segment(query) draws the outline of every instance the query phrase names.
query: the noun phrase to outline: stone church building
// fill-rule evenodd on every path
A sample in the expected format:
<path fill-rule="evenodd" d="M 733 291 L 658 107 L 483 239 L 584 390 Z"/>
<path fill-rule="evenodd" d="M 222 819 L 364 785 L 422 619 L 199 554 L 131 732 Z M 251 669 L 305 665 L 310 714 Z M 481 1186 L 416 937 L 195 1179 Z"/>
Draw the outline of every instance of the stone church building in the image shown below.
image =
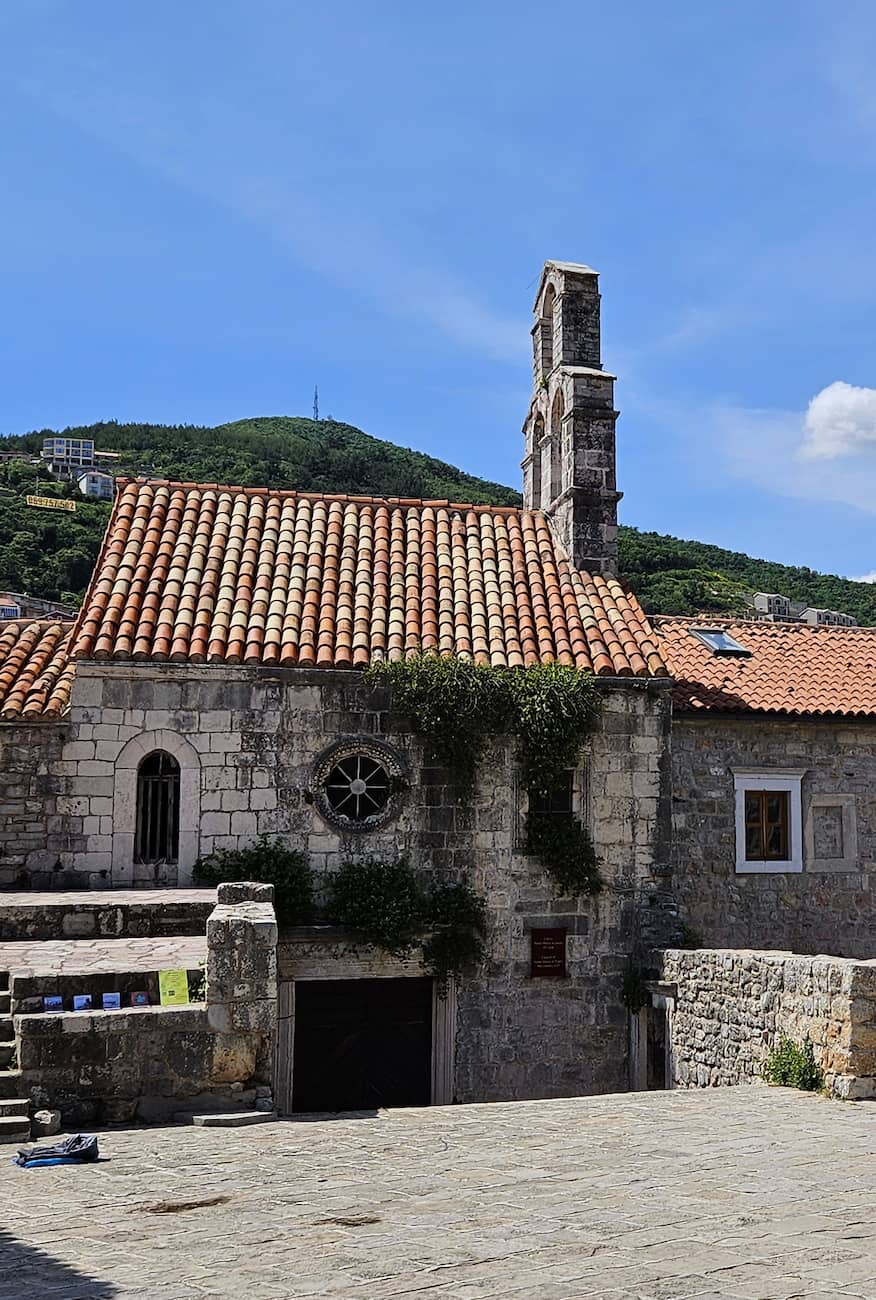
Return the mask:
<path fill-rule="evenodd" d="M 550 262 L 538 287 L 533 331 L 534 395 L 525 424 L 524 505 L 513 508 L 143 480 L 121 482 L 87 598 L 75 625 L 0 623 L 0 887 L 17 890 L 171 888 L 188 885 L 197 858 L 268 836 L 303 850 L 318 878 L 351 861 L 407 859 L 426 880 L 468 881 L 488 902 L 489 946 L 486 961 L 440 997 L 417 959 L 396 960 L 329 931 L 281 931 L 278 944 L 277 1095 L 282 1110 L 331 1109 L 333 1081 L 310 1068 L 327 1036 L 343 1037 L 351 1017 L 406 1045 L 408 1102 L 485 1101 L 625 1090 L 630 1080 L 630 1020 L 624 987 L 646 953 L 677 938 L 683 924 L 707 943 L 809 942 L 852 955 L 871 953 L 876 807 L 870 776 L 876 757 L 875 634 L 808 627 L 800 661 L 817 661 L 833 704 L 807 688 L 789 700 L 757 693 L 764 681 L 787 676 L 786 652 L 763 637 L 803 636 L 771 625 L 727 629 L 744 644 L 737 659 L 713 649 L 696 620 L 651 623 L 617 576 L 614 377 L 602 368 L 598 276 L 585 266 Z M 472 806 L 457 803 L 450 774 L 435 767 L 389 698 L 362 683 L 366 665 L 423 651 L 515 668 L 555 660 L 596 676 L 602 716 L 575 769 L 550 797 L 552 808 L 587 824 L 605 885 L 597 897 L 562 898 L 524 845 L 527 797 L 516 773 L 511 742 L 496 741 L 481 770 Z M 549 973 L 534 958 L 544 935 L 562 950 Z M 739 867 L 740 837 L 766 845 Z M 727 684 L 730 669 L 742 671 L 746 686 Z M 870 674 L 858 697 L 843 692 Z"/>

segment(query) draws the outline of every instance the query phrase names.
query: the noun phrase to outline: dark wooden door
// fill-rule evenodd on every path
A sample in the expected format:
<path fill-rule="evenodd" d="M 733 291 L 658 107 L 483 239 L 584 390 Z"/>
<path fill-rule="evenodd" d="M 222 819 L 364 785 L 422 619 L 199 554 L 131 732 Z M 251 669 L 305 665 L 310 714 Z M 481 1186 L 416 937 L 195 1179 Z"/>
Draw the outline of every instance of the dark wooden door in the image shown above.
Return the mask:
<path fill-rule="evenodd" d="M 293 1111 L 300 1112 L 353 1110 L 428 1105 L 431 1099 L 432 1011 L 432 980 L 427 978 L 296 981 L 293 1080 Z"/>

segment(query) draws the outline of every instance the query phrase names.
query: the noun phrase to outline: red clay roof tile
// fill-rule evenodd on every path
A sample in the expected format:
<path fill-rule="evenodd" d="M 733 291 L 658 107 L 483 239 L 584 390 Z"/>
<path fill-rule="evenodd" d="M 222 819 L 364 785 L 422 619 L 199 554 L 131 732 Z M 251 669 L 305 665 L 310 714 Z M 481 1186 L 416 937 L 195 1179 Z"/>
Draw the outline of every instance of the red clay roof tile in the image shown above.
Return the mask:
<path fill-rule="evenodd" d="M 14 621 L 0 623 L 0 719 L 5 721 L 22 719 L 57 718 L 67 713 L 75 667 L 68 654 L 71 624 Z"/>
<path fill-rule="evenodd" d="M 350 668 L 382 658 L 401 658 L 425 650 L 470 656 L 477 662 L 514 667 L 555 659 L 603 675 L 666 676 L 656 636 L 636 601 L 617 581 L 574 571 L 555 543 L 545 515 L 513 508 L 334 495 L 138 480 L 120 484 L 98 565 L 71 644 L 74 658 Z"/>
<path fill-rule="evenodd" d="M 778 713 L 801 716 L 876 716 L 876 628 L 853 628 L 701 618 L 681 619 L 666 617 L 653 620 L 661 651 L 674 677 L 673 698 L 676 712 Z M 751 656 L 717 655 L 691 631 L 696 628 L 724 628 Z"/>

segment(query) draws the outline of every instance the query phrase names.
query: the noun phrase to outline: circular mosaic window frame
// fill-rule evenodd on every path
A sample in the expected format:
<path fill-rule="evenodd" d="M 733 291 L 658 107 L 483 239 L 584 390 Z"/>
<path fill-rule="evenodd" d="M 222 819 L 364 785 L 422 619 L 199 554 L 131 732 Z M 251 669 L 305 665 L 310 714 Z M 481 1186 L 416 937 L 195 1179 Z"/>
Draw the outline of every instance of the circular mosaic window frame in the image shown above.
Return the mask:
<path fill-rule="evenodd" d="M 353 834 L 366 834 L 381 828 L 398 816 L 406 781 L 406 770 L 400 755 L 389 746 L 370 738 L 354 737 L 335 743 L 322 752 L 314 764 L 311 781 L 311 788 L 314 804 L 324 821 L 334 828 Z M 385 805 L 371 815 L 360 820 L 346 816 L 332 805 L 327 790 L 328 779 L 338 766 L 348 760 L 362 757 L 380 765 L 388 776 L 389 794 Z"/>

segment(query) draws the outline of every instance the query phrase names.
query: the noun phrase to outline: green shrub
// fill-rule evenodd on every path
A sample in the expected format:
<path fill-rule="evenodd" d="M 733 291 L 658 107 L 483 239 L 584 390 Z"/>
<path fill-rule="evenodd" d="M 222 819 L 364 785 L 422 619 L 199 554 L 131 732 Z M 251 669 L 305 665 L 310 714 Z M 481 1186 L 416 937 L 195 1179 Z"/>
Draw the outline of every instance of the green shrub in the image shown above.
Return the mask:
<path fill-rule="evenodd" d="M 571 666 L 550 662 L 521 669 L 505 670 L 507 689 L 511 699 L 510 730 L 517 740 L 516 753 L 523 783 L 529 791 L 546 794 L 568 770 L 577 766 L 581 746 L 597 725 L 601 708 L 594 675 Z"/>
<path fill-rule="evenodd" d="M 405 860 L 394 862 L 345 863 L 331 881 L 327 911 L 331 919 L 360 933 L 364 941 L 397 957 L 406 957 L 422 941 L 425 968 L 434 976 L 440 997 L 446 996 L 449 978 L 483 959 L 487 926 L 485 900 L 465 883 L 442 884 L 427 892 L 421 887 L 413 870 Z"/>
<path fill-rule="evenodd" d="M 365 941 L 397 957 L 407 956 L 415 946 L 427 923 L 426 901 L 414 873 L 404 859 L 394 862 L 345 862 L 329 882 L 328 913 L 333 921 L 359 931 Z"/>
<path fill-rule="evenodd" d="M 308 924 L 313 918 L 313 888 L 311 872 L 305 854 L 282 844 L 273 842 L 263 835 L 251 845 L 239 849 L 218 851 L 197 861 L 193 869 L 193 878 L 198 884 L 211 885 L 232 881 L 253 881 L 274 885 L 275 910 L 279 921 L 287 925 Z"/>
<path fill-rule="evenodd" d="M 792 1087 L 808 1091 L 818 1091 L 824 1084 L 823 1074 L 815 1061 L 811 1042 L 807 1038 L 801 1046 L 782 1033 L 777 1047 L 769 1052 L 763 1068 L 763 1076 L 766 1081 L 772 1084 Z"/>

